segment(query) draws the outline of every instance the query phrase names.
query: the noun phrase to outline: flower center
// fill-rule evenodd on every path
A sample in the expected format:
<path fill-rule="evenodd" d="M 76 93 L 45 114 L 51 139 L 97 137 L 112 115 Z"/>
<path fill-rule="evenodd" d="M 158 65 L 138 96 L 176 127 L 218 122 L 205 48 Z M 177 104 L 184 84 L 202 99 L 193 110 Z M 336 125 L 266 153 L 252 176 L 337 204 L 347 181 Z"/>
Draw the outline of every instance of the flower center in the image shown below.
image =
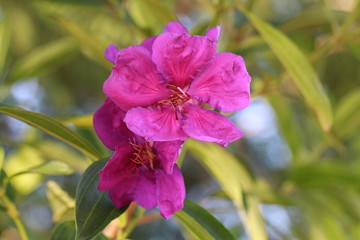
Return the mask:
<path fill-rule="evenodd" d="M 132 146 L 134 151 L 131 157 L 130 158 L 131 162 L 129 167 L 130 175 L 131 176 L 135 175 L 139 172 L 139 168 L 145 169 L 147 170 L 154 169 L 154 162 L 156 155 L 152 150 L 152 144 L 148 142 L 145 142 L 145 144 L 139 144 L 135 142 L 130 142 L 131 146 Z"/>
<path fill-rule="evenodd" d="M 188 94 L 179 87 L 169 84 L 168 83 L 167 88 L 172 91 L 172 93 L 169 98 L 158 102 L 158 105 L 162 106 L 165 105 L 170 105 L 175 108 L 175 107 L 180 105 L 190 100 L 190 95 Z"/>

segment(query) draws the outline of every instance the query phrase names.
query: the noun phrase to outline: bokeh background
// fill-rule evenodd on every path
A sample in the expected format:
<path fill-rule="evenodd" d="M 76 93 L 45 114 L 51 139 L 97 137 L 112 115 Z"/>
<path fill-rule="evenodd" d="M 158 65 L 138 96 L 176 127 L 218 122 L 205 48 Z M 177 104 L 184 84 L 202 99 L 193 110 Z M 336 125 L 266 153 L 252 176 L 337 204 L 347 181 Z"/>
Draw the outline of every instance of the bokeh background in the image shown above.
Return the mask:
<path fill-rule="evenodd" d="M 111 42 L 121 48 L 140 43 L 144 38 L 161 33 L 167 22 L 178 19 L 194 34 L 203 35 L 209 27 L 219 24 L 222 28 L 218 51 L 239 54 L 244 58 L 251 76 L 252 102 L 249 107 L 228 116 L 244 133 L 245 137 L 231 144 L 227 150 L 212 144 L 204 144 L 191 140 L 187 142 L 180 160 L 187 187 L 187 197 L 209 210 L 239 239 L 306 240 L 360 240 L 360 3 L 355 0 L 134 0 L 0 0 L 0 102 L 54 117 L 73 129 L 96 146 L 106 157 L 111 154 L 99 142 L 92 129 L 92 114 L 105 100 L 101 87 L 111 70 L 111 64 L 104 59 L 103 52 Z M 11 179 L 11 193 L 31 239 L 38 240 L 48 239 L 56 223 L 73 217 L 73 199 L 79 178 L 90 162 L 85 156 L 73 148 L 42 132 L 4 114 L 0 114 L 0 156 L 3 160 L 3 168 L 8 176 L 25 172 Z M 155 211 L 148 211 L 128 238 L 157 240 L 180 239 L 196 239 L 175 219 L 165 221 L 158 217 Z M 0 202 L 0 240 L 20 239 L 11 220 Z M 39 174 L 29 170 L 45 162 L 56 162 L 64 171 L 60 174 Z M 68 204 L 66 208 L 59 210 L 59 198 Z M 270 24 L 277 32 L 269 31 L 263 22 Z M 285 37 L 285 42 L 278 34 Z"/>

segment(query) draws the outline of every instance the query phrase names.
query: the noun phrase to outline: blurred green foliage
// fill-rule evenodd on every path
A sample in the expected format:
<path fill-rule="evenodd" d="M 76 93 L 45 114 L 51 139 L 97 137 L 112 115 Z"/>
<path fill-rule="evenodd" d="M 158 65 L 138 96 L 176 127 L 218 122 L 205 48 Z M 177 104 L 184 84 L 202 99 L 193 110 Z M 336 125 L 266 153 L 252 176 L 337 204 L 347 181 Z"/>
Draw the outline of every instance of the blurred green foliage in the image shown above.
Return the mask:
<path fill-rule="evenodd" d="M 179 20 L 195 34 L 202 35 L 210 26 L 221 25 L 222 31 L 219 43 L 219 52 L 232 52 L 243 56 L 252 79 L 252 96 L 270 104 L 275 116 L 275 123 L 269 126 L 282 141 L 266 152 L 264 146 L 276 140 L 269 138 L 261 140 L 266 131 L 249 134 L 244 130 L 246 136 L 225 149 L 213 144 L 201 143 L 190 140 L 183 150 L 183 169 L 190 198 L 192 188 L 201 185 L 203 191 L 192 199 L 203 204 L 215 199 L 234 203 L 225 211 L 231 213 L 234 206 L 241 220 L 227 226 L 237 239 L 246 236 L 253 240 L 274 239 L 325 240 L 360 240 L 360 26 L 360 1 L 352 0 L 102 0 L 0 0 L 0 113 L 0 168 L 0 239 L 20 239 L 13 229 L 18 210 L 30 239 L 49 239 L 52 229 L 57 234 L 68 228 L 68 236 L 76 235 L 72 226 L 75 190 L 79 177 L 94 159 L 112 154 L 99 143 L 92 129 L 91 115 L 103 102 L 102 84 L 111 71 L 111 64 L 104 59 L 103 52 L 110 43 L 122 48 L 139 43 L 147 37 L 161 33 L 168 21 Z M 136 218 L 139 223 L 159 222 L 178 239 L 196 239 L 209 233 L 194 234 L 185 212 L 179 213 L 185 217 L 177 223 L 183 227 L 179 236 L 178 231 L 150 212 Z M 273 220 L 265 210 L 267 206 L 278 206 L 288 217 L 281 222 Z M 129 237 L 142 240 L 151 230 L 138 226 Z M 215 179 L 219 187 L 211 191 L 199 183 Z M 54 224 L 39 221 L 52 207 Z M 278 168 L 265 162 L 270 159 L 289 160 Z M 42 130 L 37 131 L 9 118 L 5 113 Z M 289 150 L 286 158 L 279 146 Z M 39 210 L 36 214 L 28 210 L 35 206 Z M 218 216 L 217 207 L 208 209 Z M 265 116 L 255 115 L 254 122 Z M 30 110 L 26 111 L 9 106 L 16 106 Z M 59 174 L 72 174 L 62 178 Z M 169 236 L 162 232 L 165 240 Z"/>

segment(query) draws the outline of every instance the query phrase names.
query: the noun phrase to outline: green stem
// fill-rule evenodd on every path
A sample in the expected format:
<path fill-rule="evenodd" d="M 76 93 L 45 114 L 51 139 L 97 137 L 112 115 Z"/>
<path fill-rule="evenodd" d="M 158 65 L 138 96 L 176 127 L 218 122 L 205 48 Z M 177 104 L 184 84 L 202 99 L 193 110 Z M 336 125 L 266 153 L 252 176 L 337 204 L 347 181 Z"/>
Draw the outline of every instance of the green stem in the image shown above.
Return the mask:
<path fill-rule="evenodd" d="M 22 240 L 29 240 L 24 226 L 19 216 L 19 213 L 15 205 L 10 201 L 6 195 L 4 195 L 1 197 L 7 209 L 7 212 L 9 215 L 13 220 L 17 228 Z"/>

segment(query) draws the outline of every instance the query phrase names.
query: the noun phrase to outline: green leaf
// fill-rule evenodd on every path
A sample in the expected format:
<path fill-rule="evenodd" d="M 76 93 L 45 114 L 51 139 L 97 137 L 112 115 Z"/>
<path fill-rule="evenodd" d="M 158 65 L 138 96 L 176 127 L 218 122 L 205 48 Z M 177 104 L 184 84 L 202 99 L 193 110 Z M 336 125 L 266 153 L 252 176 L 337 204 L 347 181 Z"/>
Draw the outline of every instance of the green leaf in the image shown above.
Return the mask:
<path fill-rule="evenodd" d="M 10 32 L 10 26 L 8 18 L 6 14 L 2 14 L 2 16 L 0 20 L 0 72 L 1 74 L 5 73 L 4 69 L 7 59 L 10 43 L 11 36 Z"/>
<path fill-rule="evenodd" d="M 69 144 L 93 159 L 97 159 L 101 158 L 101 154 L 91 145 L 87 141 L 55 119 L 45 115 L 17 108 L 10 107 L 0 103 L 0 112 L 8 115 L 19 120 L 39 129 L 65 142 Z"/>
<path fill-rule="evenodd" d="M 265 224 L 259 209 L 259 205 L 260 203 L 256 195 L 253 193 L 256 187 L 254 182 L 248 170 L 230 153 L 225 149 L 213 143 L 204 143 L 189 139 L 188 142 L 188 146 L 189 150 L 196 158 L 217 180 L 226 194 L 231 198 L 235 205 L 239 209 L 239 213 L 243 218 L 244 224 L 248 231 L 251 239 L 262 240 L 267 240 L 267 234 L 265 228 Z M 241 213 L 245 211 L 245 215 Z"/>
<path fill-rule="evenodd" d="M 76 232 L 75 221 L 65 221 L 58 224 L 57 224 L 52 233 L 50 240 L 74 240 L 76 236 Z M 94 240 L 108 240 L 108 238 L 101 234 L 92 239 Z"/>
<path fill-rule="evenodd" d="M 336 107 L 334 122 L 334 128 L 337 134 L 342 138 L 347 138 L 352 136 L 358 132 L 353 129 L 358 129 L 360 125 L 360 88 L 352 91 L 345 95 L 338 105 Z"/>
<path fill-rule="evenodd" d="M 329 100 L 326 94 L 314 69 L 306 57 L 301 51 L 287 36 L 256 16 L 244 9 L 240 9 L 247 17 L 252 24 L 259 32 L 265 41 L 269 46 L 292 78 L 300 91 L 309 105 L 315 112 L 320 123 L 324 131 L 328 131 L 331 127 L 332 123 L 332 112 Z"/>
<path fill-rule="evenodd" d="M 153 0 L 135 0 L 128 2 L 128 9 L 129 13 L 138 26 L 146 29 L 150 29 L 153 31 L 152 34 L 155 34 L 156 30 L 163 24 L 165 24 L 171 21 L 177 20 L 177 18 L 161 1 Z"/>
<path fill-rule="evenodd" d="M 57 19 L 57 23 L 69 33 L 78 42 L 84 53 L 86 55 L 93 60 L 97 62 L 106 68 L 111 69 L 112 64 L 104 58 L 104 52 L 107 46 L 107 43 L 88 32 L 79 25 L 73 22 L 63 19 Z"/>
<path fill-rule="evenodd" d="M 204 239 L 211 240 L 209 239 L 225 240 L 223 239 L 230 240 L 235 239 L 233 235 L 211 214 L 206 210 L 195 203 L 185 199 L 184 208 L 180 211 L 176 212 L 174 216 L 179 220 L 184 227 L 200 239 Z"/>
<path fill-rule="evenodd" d="M 50 240 L 66 240 L 64 239 L 70 240 L 74 240 L 76 235 L 75 221 L 65 221 L 61 223 L 56 225 L 52 232 Z"/>
<path fill-rule="evenodd" d="M 48 181 L 47 184 L 47 197 L 51 207 L 53 214 L 53 220 L 54 222 L 58 222 L 68 220 L 73 220 L 75 219 L 74 214 L 75 204 L 75 200 L 68 195 L 56 182 L 52 181 Z"/>
<path fill-rule="evenodd" d="M 81 179 L 77 188 L 75 212 L 77 229 L 77 235 L 76 240 L 89 240 L 94 238 L 98 234 L 114 219 L 122 214 L 127 208 L 127 206 L 117 209 L 109 197 L 107 191 L 100 191 L 96 189 L 99 181 L 99 172 L 105 165 L 108 159 L 104 159 L 95 162 L 86 170 Z"/>
<path fill-rule="evenodd" d="M 74 170 L 67 164 L 63 162 L 57 161 L 50 161 L 34 167 L 26 171 L 28 172 L 44 174 L 53 175 L 68 175 L 74 173 Z"/>
<path fill-rule="evenodd" d="M 76 43 L 73 39 L 69 38 L 65 38 L 63 39 L 57 40 L 46 45 L 38 47 L 33 50 L 28 54 L 22 57 L 20 61 L 16 63 L 12 70 L 10 78 L 10 82 L 23 78 L 33 76 L 43 72 L 46 72 L 60 64 L 70 56 L 79 51 Z"/>

